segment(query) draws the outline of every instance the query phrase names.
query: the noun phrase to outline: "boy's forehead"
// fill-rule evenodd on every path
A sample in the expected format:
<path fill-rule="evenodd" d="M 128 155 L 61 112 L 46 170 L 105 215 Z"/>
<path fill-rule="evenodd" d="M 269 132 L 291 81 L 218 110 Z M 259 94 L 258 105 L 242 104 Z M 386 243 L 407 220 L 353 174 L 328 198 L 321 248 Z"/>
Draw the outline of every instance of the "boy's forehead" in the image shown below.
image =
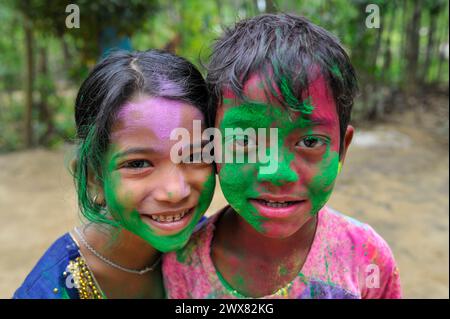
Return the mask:
<path fill-rule="evenodd" d="M 338 123 L 338 116 L 335 102 L 333 98 L 332 93 L 324 77 L 320 74 L 313 78 L 303 93 L 302 100 L 308 99 L 313 107 L 313 110 L 310 116 L 310 120 L 324 121 L 334 123 Z M 265 79 L 263 75 L 253 73 L 245 83 L 243 89 L 244 96 L 249 100 L 273 106 L 282 107 L 276 96 L 281 97 L 281 93 L 277 85 L 271 82 L 271 87 L 267 87 L 269 82 L 274 81 L 270 78 Z M 218 116 L 222 115 L 226 108 L 242 104 L 234 92 L 228 87 L 223 87 L 222 92 L 223 100 L 219 108 Z"/>

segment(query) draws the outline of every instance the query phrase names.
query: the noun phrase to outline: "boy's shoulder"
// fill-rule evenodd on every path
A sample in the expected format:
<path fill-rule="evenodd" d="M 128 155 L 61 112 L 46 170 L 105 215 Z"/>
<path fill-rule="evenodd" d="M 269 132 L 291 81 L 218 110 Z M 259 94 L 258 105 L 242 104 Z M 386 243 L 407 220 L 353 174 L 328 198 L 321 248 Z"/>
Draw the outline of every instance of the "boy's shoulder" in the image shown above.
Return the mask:
<path fill-rule="evenodd" d="M 308 262 L 303 270 L 305 275 L 327 281 L 338 283 L 350 290 L 360 292 L 362 298 L 387 298 L 401 296 L 399 274 L 393 254 L 388 244 L 371 226 L 356 219 L 345 215 L 329 207 L 325 206 L 319 213 L 319 220 L 315 238 L 308 257 Z M 369 289 L 372 287 L 377 287 L 382 289 Z"/>
<path fill-rule="evenodd" d="M 318 233 L 316 236 L 321 238 L 326 237 L 326 242 L 330 244 L 334 242 L 335 243 L 341 245 L 344 243 L 348 244 L 351 243 L 350 248 L 357 248 L 359 245 L 367 250 L 370 246 L 374 249 L 390 249 L 386 241 L 368 224 L 360 221 L 354 218 L 344 214 L 330 207 L 326 206 L 320 211 L 319 220 Z"/>
<path fill-rule="evenodd" d="M 65 288 L 65 282 L 64 273 L 69 262 L 79 256 L 79 248 L 69 233 L 66 233 L 56 240 L 47 250 L 37 263 L 21 285 L 14 294 L 13 298 L 37 299 L 50 298 L 62 298 L 66 297 L 73 298 L 75 296 L 64 296 L 68 292 Z"/>

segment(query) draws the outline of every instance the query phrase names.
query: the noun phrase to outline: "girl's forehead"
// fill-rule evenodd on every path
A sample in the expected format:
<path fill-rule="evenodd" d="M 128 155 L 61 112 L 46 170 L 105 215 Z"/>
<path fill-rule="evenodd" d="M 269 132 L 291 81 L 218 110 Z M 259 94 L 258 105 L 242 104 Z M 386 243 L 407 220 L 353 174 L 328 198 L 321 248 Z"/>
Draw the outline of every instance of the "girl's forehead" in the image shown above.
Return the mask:
<path fill-rule="evenodd" d="M 115 133 L 140 129 L 148 130 L 159 139 L 164 140 L 169 140 L 171 132 L 178 128 L 192 128 L 192 120 L 203 120 L 203 116 L 200 110 L 184 101 L 180 101 L 159 97 L 153 97 L 143 96 L 126 103 L 117 114 L 115 124 L 113 128 L 113 135 Z"/>

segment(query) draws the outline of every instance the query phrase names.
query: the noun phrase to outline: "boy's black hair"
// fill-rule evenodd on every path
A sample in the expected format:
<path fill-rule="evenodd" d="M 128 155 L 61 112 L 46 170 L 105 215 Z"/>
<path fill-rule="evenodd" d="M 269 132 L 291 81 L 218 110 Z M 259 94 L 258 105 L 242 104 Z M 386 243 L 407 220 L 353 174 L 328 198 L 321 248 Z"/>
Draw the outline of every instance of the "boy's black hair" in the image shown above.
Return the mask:
<path fill-rule="evenodd" d="M 75 117 L 78 141 L 77 164 L 74 172 L 74 177 L 77 189 L 80 211 L 88 220 L 96 222 L 104 222 L 115 225 L 113 221 L 107 219 L 101 213 L 102 207 L 91 198 L 87 185 L 88 181 L 88 174 L 93 174 L 101 180 L 104 167 L 104 156 L 108 148 L 111 127 L 117 113 L 123 105 L 138 94 L 144 94 L 153 97 L 160 97 L 187 102 L 196 107 L 208 118 L 206 113 L 208 106 L 209 96 L 206 84 L 201 74 L 194 65 L 185 59 L 170 53 L 156 50 L 149 50 L 142 52 L 130 52 L 118 51 L 111 54 L 96 65 L 82 84 L 77 95 L 75 105 Z"/>
<path fill-rule="evenodd" d="M 342 152 L 343 140 L 350 118 L 354 98 L 358 90 L 356 77 L 354 69 L 347 54 L 334 35 L 303 17 L 287 14 L 265 14 L 240 21 L 232 28 L 226 29 L 221 37 L 214 43 L 212 53 L 207 67 L 208 71 L 206 79 L 211 93 L 210 115 L 214 119 L 218 105 L 222 102 L 222 89 L 227 87 L 240 99 L 245 100 L 243 89 L 244 85 L 252 74 L 262 72 L 267 86 L 271 89 L 270 93 L 275 92 L 272 82 L 282 90 L 282 99 L 279 99 L 283 106 L 292 107 L 292 98 L 286 95 L 294 96 L 297 100 L 301 102 L 312 76 L 317 76 L 318 72 L 323 76 L 332 92 L 340 122 L 341 150 Z"/>

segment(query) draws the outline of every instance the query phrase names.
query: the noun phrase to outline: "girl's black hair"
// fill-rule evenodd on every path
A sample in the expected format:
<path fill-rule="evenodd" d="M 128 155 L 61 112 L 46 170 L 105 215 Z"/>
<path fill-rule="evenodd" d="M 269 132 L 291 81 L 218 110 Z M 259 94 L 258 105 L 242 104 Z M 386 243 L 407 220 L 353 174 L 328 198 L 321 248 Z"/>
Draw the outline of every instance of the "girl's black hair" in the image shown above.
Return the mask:
<path fill-rule="evenodd" d="M 227 87 L 240 99 L 245 100 L 243 89 L 245 83 L 253 73 L 261 72 L 265 77 L 265 82 L 273 94 L 274 90 L 273 83 L 282 90 L 282 97 L 280 101 L 283 106 L 291 107 L 293 98 L 301 105 L 303 95 L 308 87 L 312 76 L 316 76 L 318 72 L 324 77 L 333 94 L 336 105 L 340 123 L 341 147 L 342 152 L 343 140 L 350 118 L 354 98 L 358 90 L 357 81 L 354 69 L 347 54 L 334 35 L 303 17 L 284 13 L 282 14 L 265 14 L 238 22 L 233 28 L 226 29 L 221 37 L 214 43 L 210 61 L 207 67 L 208 71 L 206 79 L 211 93 L 210 115 L 214 116 L 218 106 L 222 99 L 222 89 Z"/>
<path fill-rule="evenodd" d="M 142 52 L 114 52 L 97 64 L 90 73 L 88 77 L 82 84 L 77 95 L 75 105 L 75 118 L 78 143 L 77 162 L 74 175 L 78 196 L 78 201 L 81 213 L 89 220 L 95 222 L 103 222 L 117 226 L 115 222 L 105 217 L 102 213 L 102 206 L 96 203 L 89 192 L 88 185 L 88 174 L 93 174 L 101 180 L 104 167 L 103 161 L 110 141 L 110 131 L 116 115 L 122 106 L 137 94 L 144 94 L 153 97 L 161 97 L 186 102 L 196 107 L 205 115 L 205 119 L 208 121 L 207 111 L 209 98 L 207 87 L 201 74 L 192 63 L 183 58 L 170 53 L 157 50 L 150 50 Z"/>

